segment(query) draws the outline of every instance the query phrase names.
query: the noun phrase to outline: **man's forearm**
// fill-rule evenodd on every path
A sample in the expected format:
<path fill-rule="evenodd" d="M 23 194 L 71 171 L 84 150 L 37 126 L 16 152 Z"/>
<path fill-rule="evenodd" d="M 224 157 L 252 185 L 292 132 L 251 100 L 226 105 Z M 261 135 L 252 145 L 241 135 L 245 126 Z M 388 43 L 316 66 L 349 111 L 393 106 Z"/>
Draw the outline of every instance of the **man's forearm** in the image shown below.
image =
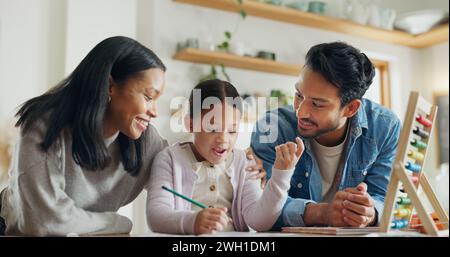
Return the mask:
<path fill-rule="evenodd" d="M 326 212 L 328 207 L 328 203 L 310 203 L 306 205 L 303 218 L 306 226 L 321 225 L 328 225 L 328 223 L 326 219 Z"/>

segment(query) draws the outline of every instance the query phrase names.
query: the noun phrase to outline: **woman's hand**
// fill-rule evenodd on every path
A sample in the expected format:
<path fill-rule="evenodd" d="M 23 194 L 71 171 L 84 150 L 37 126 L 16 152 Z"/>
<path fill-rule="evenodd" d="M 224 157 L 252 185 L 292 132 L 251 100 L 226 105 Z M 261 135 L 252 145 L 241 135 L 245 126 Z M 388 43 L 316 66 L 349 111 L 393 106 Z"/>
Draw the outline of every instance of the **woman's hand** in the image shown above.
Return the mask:
<path fill-rule="evenodd" d="M 198 213 L 196 217 L 194 228 L 194 232 L 196 235 L 201 234 L 212 234 L 218 231 L 222 231 L 227 224 L 230 220 L 226 214 L 227 212 L 227 208 L 205 208 Z"/>
<path fill-rule="evenodd" d="M 274 164 L 274 168 L 280 170 L 290 170 L 294 168 L 301 156 L 304 150 L 304 146 L 302 141 L 298 136 L 296 139 L 296 143 L 290 142 L 276 146 L 275 148 L 276 152 L 276 159 Z"/>

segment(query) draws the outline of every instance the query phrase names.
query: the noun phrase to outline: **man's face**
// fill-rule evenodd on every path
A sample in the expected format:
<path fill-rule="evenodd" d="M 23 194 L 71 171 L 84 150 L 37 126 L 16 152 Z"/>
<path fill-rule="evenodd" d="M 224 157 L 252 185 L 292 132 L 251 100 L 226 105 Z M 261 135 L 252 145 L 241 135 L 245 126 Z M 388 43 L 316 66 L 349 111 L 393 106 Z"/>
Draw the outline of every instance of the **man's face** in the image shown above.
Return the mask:
<path fill-rule="evenodd" d="M 299 135 L 305 138 L 317 138 L 344 126 L 347 119 L 344 115 L 345 108 L 341 108 L 339 89 L 328 81 L 320 74 L 306 67 L 301 72 L 299 80 L 296 85 L 296 94 L 294 102 L 294 106 L 298 122 Z"/>

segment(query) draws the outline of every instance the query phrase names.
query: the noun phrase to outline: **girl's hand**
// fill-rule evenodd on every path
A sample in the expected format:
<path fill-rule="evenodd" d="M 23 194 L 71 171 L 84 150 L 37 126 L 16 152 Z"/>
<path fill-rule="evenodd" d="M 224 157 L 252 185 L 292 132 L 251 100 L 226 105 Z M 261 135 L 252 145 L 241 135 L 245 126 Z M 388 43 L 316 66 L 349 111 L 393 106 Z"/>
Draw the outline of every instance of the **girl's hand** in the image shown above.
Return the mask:
<path fill-rule="evenodd" d="M 202 210 L 197 214 L 194 227 L 194 232 L 196 235 L 201 234 L 212 234 L 218 231 L 222 231 L 229 221 L 227 214 L 227 208 L 207 208 Z"/>
<path fill-rule="evenodd" d="M 304 146 L 302 141 L 298 136 L 296 139 L 296 144 L 292 142 L 287 142 L 286 144 L 282 144 L 275 147 L 276 153 L 276 159 L 273 167 L 279 170 L 290 170 L 294 168 L 301 156 L 304 150 Z"/>

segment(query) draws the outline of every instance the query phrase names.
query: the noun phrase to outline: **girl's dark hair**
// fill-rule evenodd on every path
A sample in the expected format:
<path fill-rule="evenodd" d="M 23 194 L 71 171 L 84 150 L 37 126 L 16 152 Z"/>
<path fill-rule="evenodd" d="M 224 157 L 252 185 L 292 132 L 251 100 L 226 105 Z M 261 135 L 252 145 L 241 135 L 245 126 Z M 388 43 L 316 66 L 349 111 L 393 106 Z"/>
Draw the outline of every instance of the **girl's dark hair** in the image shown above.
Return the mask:
<path fill-rule="evenodd" d="M 312 71 L 320 73 L 326 80 L 334 85 L 339 89 L 341 98 L 341 105 L 343 106 L 355 99 L 361 99 L 371 84 L 375 75 L 375 70 L 373 65 L 366 55 L 354 47 L 342 42 L 335 42 L 331 43 L 320 44 L 313 47 L 308 51 L 306 58 L 306 67 L 312 69 Z"/>
<path fill-rule="evenodd" d="M 201 108 L 203 104 L 204 100 L 210 97 L 215 97 L 223 103 L 225 102 L 238 109 L 242 114 L 243 108 L 242 100 L 238 92 L 234 86 L 229 82 L 216 79 L 211 80 L 207 80 L 200 83 L 193 89 L 190 95 L 189 102 L 189 114 L 191 119 L 193 119 L 195 113 L 201 112 L 201 109 L 194 109 L 194 101 L 200 100 L 200 103 L 197 105 Z M 197 90 L 200 94 L 200 99 L 194 99 L 194 92 Z"/>
<path fill-rule="evenodd" d="M 83 168 L 93 171 L 104 169 L 111 162 L 111 157 L 105 144 L 103 134 L 103 122 L 109 98 L 109 79 L 110 75 L 119 86 L 129 78 L 140 76 L 140 72 L 151 68 L 157 68 L 165 71 L 166 69 L 163 63 L 152 51 L 131 38 L 119 36 L 105 39 L 94 47 L 70 75 L 49 91 L 40 96 L 31 99 L 23 103 L 15 116 L 19 118 L 15 127 L 21 127 L 23 132 L 27 131 L 35 121 L 48 114 L 48 127 L 43 141 L 40 145 L 46 152 L 57 138 L 65 127 L 70 127 L 72 134 L 72 155 L 75 162 Z M 133 175 L 137 175 L 142 165 L 145 137 L 145 133 L 136 141 L 119 132 L 118 140 L 123 164 L 126 171 Z"/>

